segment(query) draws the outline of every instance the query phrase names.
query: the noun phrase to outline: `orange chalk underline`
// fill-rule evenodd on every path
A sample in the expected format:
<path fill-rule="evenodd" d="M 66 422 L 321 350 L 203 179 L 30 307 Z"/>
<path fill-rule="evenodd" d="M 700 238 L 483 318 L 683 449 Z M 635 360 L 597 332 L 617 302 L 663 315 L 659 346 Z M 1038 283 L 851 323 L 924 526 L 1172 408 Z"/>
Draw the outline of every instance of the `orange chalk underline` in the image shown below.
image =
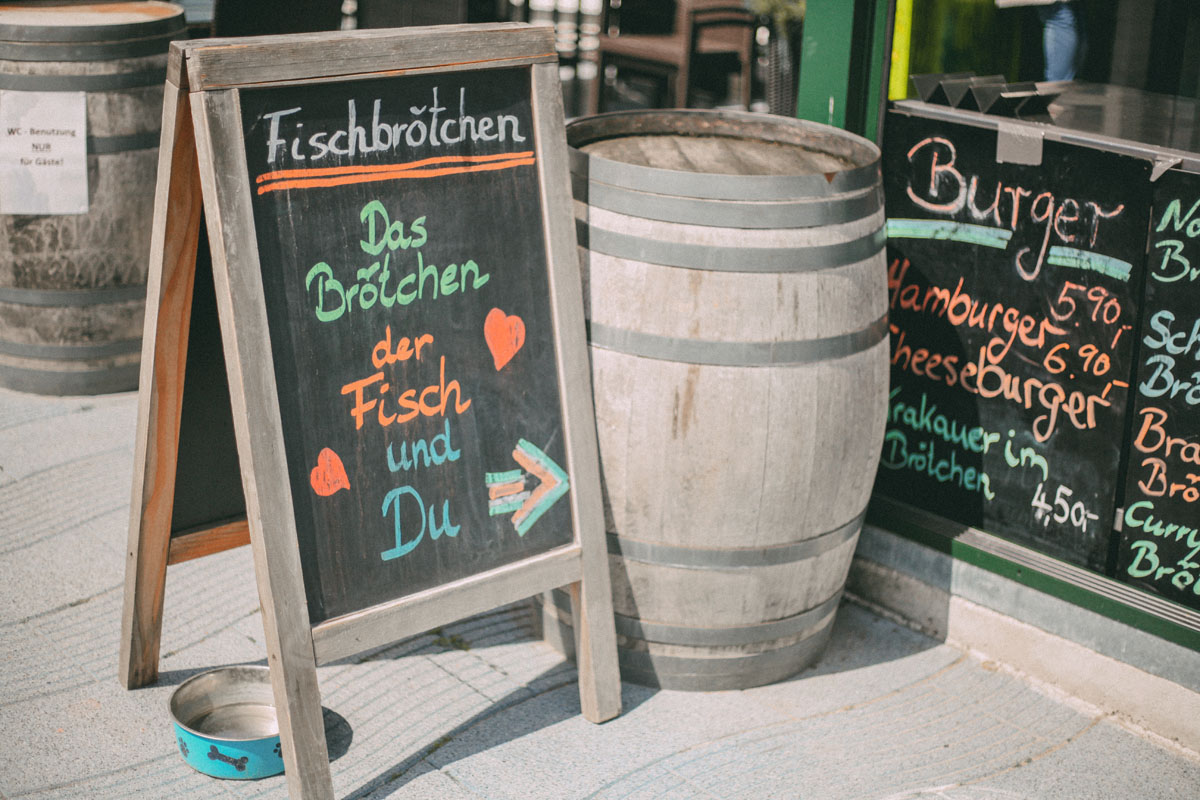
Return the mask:
<path fill-rule="evenodd" d="M 258 195 L 284 189 L 327 187 L 351 184 L 392 180 L 439 177 L 446 175 L 507 169 L 535 164 L 534 151 L 517 152 L 477 156 L 447 156 L 435 157 L 399 164 L 282 170 L 265 173 L 256 178 Z"/>
<path fill-rule="evenodd" d="M 495 485 L 489 487 L 489 499 L 497 499 L 520 493 L 525 490 L 525 482 L 523 478 L 521 480 Z"/>

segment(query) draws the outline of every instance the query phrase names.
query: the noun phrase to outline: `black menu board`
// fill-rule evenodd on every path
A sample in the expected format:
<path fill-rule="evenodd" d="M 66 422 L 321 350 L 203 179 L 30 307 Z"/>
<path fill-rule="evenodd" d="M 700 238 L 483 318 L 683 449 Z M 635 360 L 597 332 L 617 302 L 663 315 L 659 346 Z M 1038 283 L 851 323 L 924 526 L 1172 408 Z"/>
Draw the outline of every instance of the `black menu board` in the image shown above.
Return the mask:
<path fill-rule="evenodd" d="M 1194 608 L 1200 608 L 1200 426 L 1200 286 L 1200 196 L 1200 175 L 1171 169 L 1155 184 L 1145 295 L 1138 340 L 1137 370 L 1132 403 L 1132 419 L 1117 572 L 1119 578 Z"/>
<path fill-rule="evenodd" d="M 1146 160 L 1028 136 L 1014 149 L 999 140 L 1011 132 L 893 113 L 889 113 L 883 163 L 888 222 L 889 308 L 892 351 L 888 419 L 876 491 L 1086 568 L 1104 571 L 1109 554 L 1144 257 L 1151 164 Z"/>

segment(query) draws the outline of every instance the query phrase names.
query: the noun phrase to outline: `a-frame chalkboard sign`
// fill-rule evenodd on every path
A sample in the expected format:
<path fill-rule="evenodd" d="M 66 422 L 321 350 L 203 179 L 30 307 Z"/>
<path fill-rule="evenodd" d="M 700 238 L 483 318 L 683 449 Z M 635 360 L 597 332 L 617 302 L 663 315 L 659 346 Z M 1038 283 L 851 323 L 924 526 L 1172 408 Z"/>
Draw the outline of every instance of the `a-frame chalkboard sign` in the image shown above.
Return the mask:
<path fill-rule="evenodd" d="M 553 588 L 569 585 L 574 604 L 582 711 L 596 723 L 620 713 L 620 692 L 561 96 L 551 29 L 498 24 L 200 40 L 173 43 L 167 81 L 144 343 L 120 675 L 130 688 L 156 679 L 166 565 L 179 559 L 171 525 L 176 474 L 193 456 L 179 447 L 186 395 L 205 390 L 184 382 L 186 358 L 201 214 L 205 217 L 247 522 L 219 522 L 188 532 L 185 551 L 202 554 L 237 542 L 249 528 L 289 791 L 296 798 L 332 796 L 316 666 Z"/>

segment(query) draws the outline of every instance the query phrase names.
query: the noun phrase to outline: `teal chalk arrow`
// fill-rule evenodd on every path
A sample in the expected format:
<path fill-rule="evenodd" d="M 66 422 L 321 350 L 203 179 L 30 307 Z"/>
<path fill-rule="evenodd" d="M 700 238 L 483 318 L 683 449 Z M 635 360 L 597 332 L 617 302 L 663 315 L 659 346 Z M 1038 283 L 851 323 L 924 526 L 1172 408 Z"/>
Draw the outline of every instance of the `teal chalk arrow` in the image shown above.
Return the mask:
<path fill-rule="evenodd" d="M 485 479 L 489 492 L 489 516 L 495 516 L 512 513 L 512 522 L 519 536 L 524 536 L 531 526 L 569 490 L 568 476 L 551 458 L 533 444 L 521 438 L 513 452 L 513 458 L 523 469 L 486 474 Z M 527 488 L 532 477 L 537 485 L 532 488 Z"/>

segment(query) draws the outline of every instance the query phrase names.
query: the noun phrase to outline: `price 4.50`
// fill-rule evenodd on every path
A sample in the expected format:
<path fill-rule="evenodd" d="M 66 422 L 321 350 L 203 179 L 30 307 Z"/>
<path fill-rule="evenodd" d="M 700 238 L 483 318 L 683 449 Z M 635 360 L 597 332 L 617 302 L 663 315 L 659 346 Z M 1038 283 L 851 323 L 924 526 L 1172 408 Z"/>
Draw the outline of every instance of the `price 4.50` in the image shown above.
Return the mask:
<path fill-rule="evenodd" d="M 1058 486 L 1054 496 L 1053 504 L 1048 502 L 1044 483 L 1039 483 L 1035 491 L 1031 506 L 1034 510 L 1034 518 L 1046 527 L 1053 521 L 1060 524 L 1070 523 L 1082 532 L 1087 533 L 1089 523 L 1098 519 L 1098 515 L 1088 510 L 1083 501 L 1070 502 L 1073 491 L 1065 485 Z"/>

